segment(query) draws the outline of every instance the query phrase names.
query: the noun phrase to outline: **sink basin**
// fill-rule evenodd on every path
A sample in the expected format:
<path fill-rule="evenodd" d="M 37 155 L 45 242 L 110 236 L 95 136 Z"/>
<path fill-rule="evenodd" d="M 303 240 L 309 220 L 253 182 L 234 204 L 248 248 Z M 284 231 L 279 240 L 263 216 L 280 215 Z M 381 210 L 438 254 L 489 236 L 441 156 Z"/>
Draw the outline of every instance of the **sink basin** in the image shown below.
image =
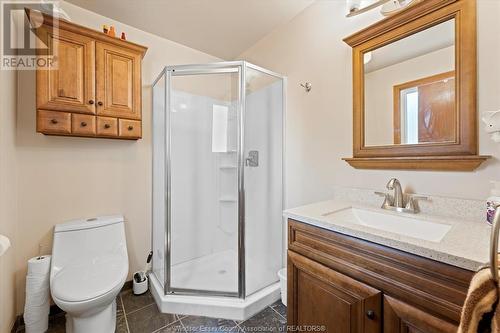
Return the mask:
<path fill-rule="evenodd" d="M 365 209 L 351 207 L 340 210 L 323 214 L 323 216 L 329 220 L 341 222 L 344 224 L 351 224 L 368 227 L 397 234 L 434 242 L 440 242 L 447 233 L 451 229 L 451 225 L 433 222 L 411 217 L 406 215 L 399 215 L 374 211 Z"/>

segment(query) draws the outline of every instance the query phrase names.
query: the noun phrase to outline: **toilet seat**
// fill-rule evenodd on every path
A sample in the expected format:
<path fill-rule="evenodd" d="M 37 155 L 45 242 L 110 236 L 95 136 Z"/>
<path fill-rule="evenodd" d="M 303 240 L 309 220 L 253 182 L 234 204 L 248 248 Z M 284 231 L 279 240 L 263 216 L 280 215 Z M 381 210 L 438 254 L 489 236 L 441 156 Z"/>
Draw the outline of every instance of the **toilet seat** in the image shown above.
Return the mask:
<path fill-rule="evenodd" d="M 112 255 L 101 258 L 100 262 L 78 263 L 64 267 L 54 275 L 51 284 L 52 296 L 64 302 L 83 302 L 94 299 L 114 291 L 118 287 L 120 288 L 125 280 L 128 270 L 128 264 L 123 262 L 122 258 Z"/>

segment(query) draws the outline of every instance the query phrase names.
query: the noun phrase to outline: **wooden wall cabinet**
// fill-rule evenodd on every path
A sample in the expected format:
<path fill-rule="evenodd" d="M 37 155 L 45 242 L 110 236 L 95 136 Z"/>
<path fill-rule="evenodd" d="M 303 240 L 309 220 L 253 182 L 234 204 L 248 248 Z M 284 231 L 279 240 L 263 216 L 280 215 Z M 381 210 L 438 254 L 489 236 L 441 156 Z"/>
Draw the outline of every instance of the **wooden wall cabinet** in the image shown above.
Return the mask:
<path fill-rule="evenodd" d="M 448 265 L 393 249 L 298 222 L 290 219 L 288 225 L 289 234 L 288 249 L 288 324 L 292 331 L 297 331 L 309 325 L 316 326 L 324 326 L 324 332 L 334 333 L 455 333 L 458 327 L 461 310 L 473 272 Z"/>
<path fill-rule="evenodd" d="M 37 83 L 37 132 L 49 135 L 59 135 L 127 139 L 140 139 L 142 135 L 142 102 L 141 61 L 147 49 L 142 46 L 126 41 L 62 20 L 54 19 L 53 17 L 26 9 L 26 14 L 34 26 L 40 26 L 35 30 L 41 46 L 45 45 L 51 50 L 54 57 L 54 67 L 37 69 L 36 79 Z M 43 25 L 34 24 L 33 20 L 39 20 L 43 16 Z M 39 56 L 43 56 L 43 51 L 39 51 Z"/>

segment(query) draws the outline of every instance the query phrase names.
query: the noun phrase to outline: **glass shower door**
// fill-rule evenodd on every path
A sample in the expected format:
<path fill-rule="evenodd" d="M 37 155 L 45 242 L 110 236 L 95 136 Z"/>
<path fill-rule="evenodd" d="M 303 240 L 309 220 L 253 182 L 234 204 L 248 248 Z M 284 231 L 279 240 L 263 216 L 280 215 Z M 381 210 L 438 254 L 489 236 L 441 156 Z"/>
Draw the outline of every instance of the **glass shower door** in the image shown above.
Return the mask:
<path fill-rule="evenodd" d="M 202 70 L 177 68 L 167 71 L 169 97 L 167 114 L 168 152 L 167 185 L 169 201 L 168 210 L 167 268 L 166 293 L 238 296 L 239 286 L 238 161 L 238 128 L 240 104 L 239 80 L 241 71 L 240 66 L 231 68 L 207 69 Z"/>

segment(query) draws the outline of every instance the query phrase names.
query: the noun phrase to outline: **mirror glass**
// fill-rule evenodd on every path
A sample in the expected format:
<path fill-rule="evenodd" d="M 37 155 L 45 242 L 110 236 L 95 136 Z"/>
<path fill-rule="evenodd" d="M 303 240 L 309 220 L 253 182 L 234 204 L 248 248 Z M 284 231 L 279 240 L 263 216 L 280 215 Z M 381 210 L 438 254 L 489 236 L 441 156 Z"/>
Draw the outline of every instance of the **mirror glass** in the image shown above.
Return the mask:
<path fill-rule="evenodd" d="M 378 146 L 451 142 L 456 141 L 457 123 L 455 64 L 455 19 L 451 19 L 394 42 L 364 53 L 364 100 L 365 146 Z"/>

